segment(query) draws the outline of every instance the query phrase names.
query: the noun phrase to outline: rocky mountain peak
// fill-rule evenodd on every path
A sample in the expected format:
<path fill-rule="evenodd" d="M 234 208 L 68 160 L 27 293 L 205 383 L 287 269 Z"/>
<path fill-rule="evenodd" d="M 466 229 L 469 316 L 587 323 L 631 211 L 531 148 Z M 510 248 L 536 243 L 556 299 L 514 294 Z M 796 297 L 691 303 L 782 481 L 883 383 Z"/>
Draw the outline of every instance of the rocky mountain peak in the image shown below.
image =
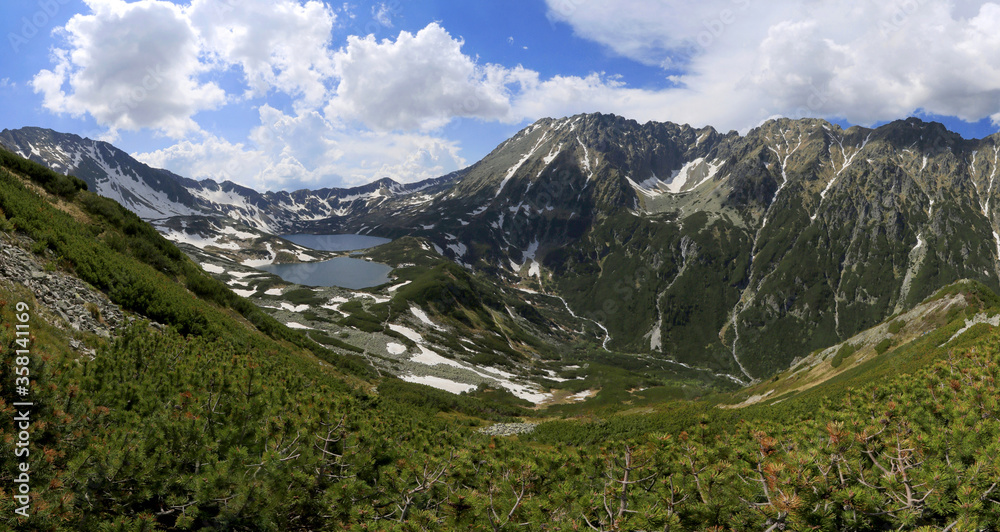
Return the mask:
<path fill-rule="evenodd" d="M 446 257 L 467 268 L 562 295 L 573 311 L 608 328 L 608 348 L 645 352 L 725 373 L 744 382 L 786 367 L 792 359 L 844 339 L 923 299 L 935 288 L 964 277 L 1000 289 L 1000 221 L 995 200 L 1000 184 L 1000 136 L 966 140 L 935 123 L 908 118 L 875 128 L 843 128 L 820 119 L 770 120 L 742 135 L 672 123 L 640 122 L 598 113 L 537 120 L 470 167 L 441 178 L 409 185 L 386 178 L 361 187 L 260 193 L 232 183 L 194 182 L 139 164 L 118 151 L 79 149 L 68 137 L 42 142 L 25 133 L 4 132 L 0 140 L 59 164 L 62 156 L 100 172 L 97 189 L 151 219 L 183 214 L 230 218 L 267 233 L 306 232 L 422 236 Z"/>

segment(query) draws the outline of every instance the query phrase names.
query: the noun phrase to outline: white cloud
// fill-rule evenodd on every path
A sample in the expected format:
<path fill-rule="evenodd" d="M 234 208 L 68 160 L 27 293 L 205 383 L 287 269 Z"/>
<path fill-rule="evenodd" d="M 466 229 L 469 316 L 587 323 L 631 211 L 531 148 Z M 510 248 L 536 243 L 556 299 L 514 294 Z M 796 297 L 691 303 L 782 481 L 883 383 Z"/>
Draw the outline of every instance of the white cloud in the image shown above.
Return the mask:
<path fill-rule="evenodd" d="M 579 36 L 601 43 L 621 55 L 649 64 L 680 70 L 684 73 L 671 79 L 684 89 L 666 89 L 652 94 L 621 88 L 612 91 L 611 106 L 632 107 L 633 117 L 687 121 L 743 129 L 771 115 L 840 117 L 861 124 L 897 118 L 920 110 L 974 121 L 989 116 L 1000 119 L 1000 35 L 995 30 L 1000 24 L 1000 6 L 992 2 L 961 0 L 934 3 L 929 0 L 862 1 L 777 0 L 764 4 L 747 0 L 720 0 L 701 2 L 630 0 L 608 4 L 575 0 L 548 0 L 550 19 L 570 24 Z M 666 109 L 674 118 L 662 117 Z"/>
<path fill-rule="evenodd" d="M 293 117 L 266 105 L 260 109 L 261 125 L 251 133 L 252 145 L 235 144 L 214 136 L 201 143 L 185 141 L 155 152 L 135 154 L 138 159 L 152 166 L 168 168 L 181 175 L 198 179 L 228 180 L 259 190 L 335 187 L 361 185 L 387 176 L 399 182 L 411 182 L 439 176 L 466 166 L 466 162 L 459 154 L 457 143 L 438 137 L 415 133 L 396 133 L 346 130 L 327 120 L 313 110 Z"/>
<path fill-rule="evenodd" d="M 549 19 L 570 24 L 578 36 L 604 44 L 620 55 L 653 65 L 659 65 L 669 53 L 689 45 L 701 30 L 702 21 L 708 21 L 712 13 L 738 2 L 720 1 L 685 2 L 680 0 L 665 0 L 654 2 L 646 0 L 622 0 L 612 3 L 594 2 L 586 0 L 547 0 Z M 741 5 L 746 6 L 751 0 L 742 0 Z"/>
<path fill-rule="evenodd" d="M 262 171 L 270 165 L 270 161 L 262 151 L 250 148 L 241 143 L 234 144 L 213 135 L 197 142 L 184 140 L 167 148 L 155 152 L 131 154 L 137 159 L 153 167 L 160 168 L 167 168 L 181 176 L 196 179 L 213 179 L 220 181 L 229 180 L 249 186 L 254 183 L 264 182 L 259 178 Z"/>
<path fill-rule="evenodd" d="M 43 106 L 54 112 L 81 116 L 89 114 L 115 137 L 117 130 L 155 129 L 176 138 L 201 130 L 192 117 L 200 111 L 217 108 L 227 101 L 226 93 L 215 81 L 201 81 L 208 74 L 217 77 L 238 66 L 247 84 L 246 96 L 263 96 L 274 89 L 292 96 L 297 108 L 319 107 L 326 102 L 329 82 L 334 75 L 331 42 L 335 14 L 323 3 L 313 0 L 303 3 L 292 0 L 195 0 L 185 7 L 161 0 L 142 0 L 130 3 L 120 0 L 86 0 L 91 13 L 76 15 L 55 33 L 65 38 L 65 47 L 52 50 L 53 69 L 41 70 L 32 81 L 35 91 L 43 95 Z"/>
<path fill-rule="evenodd" d="M 288 0 L 195 0 L 186 13 L 201 37 L 204 51 L 223 66 L 239 65 L 249 87 L 247 96 L 262 96 L 272 89 L 303 98 L 298 105 L 315 107 L 323 104 L 327 91 L 326 83 L 334 74 L 331 47 L 332 31 L 336 17 L 330 8 L 318 1 L 309 1 L 304 4 Z"/>
<path fill-rule="evenodd" d="M 182 141 L 162 150 L 141 155 L 146 161 L 192 177 L 228 179 L 257 188 L 352 185 L 387 176 L 404 182 L 441 175 L 464 165 L 458 143 L 435 131 L 459 116 L 507 123 L 593 111 L 610 112 L 641 120 L 671 121 L 744 130 L 771 116 L 821 116 L 865 124 L 922 111 L 974 120 L 989 116 L 1000 124 L 1000 5 L 993 2 L 909 0 L 878 2 L 858 0 L 778 0 L 765 4 L 750 0 L 712 0 L 696 3 L 673 0 L 622 0 L 613 4 L 583 0 L 548 0 L 550 18 L 626 57 L 661 70 L 672 86 L 661 89 L 626 85 L 616 72 L 546 76 L 519 65 L 483 64 L 438 23 L 388 39 L 345 36 L 332 7 L 317 0 L 193 0 L 181 6 L 162 0 L 86 0 L 91 13 L 75 16 L 57 32 L 66 42 L 52 52 L 52 68 L 40 71 L 31 82 L 47 110 L 76 116 L 91 115 L 112 140 L 119 130 L 153 129 L 179 139 L 200 132 L 205 142 Z M 245 99 L 255 99 L 261 122 L 242 144 L 201 132 L 196 113 L 234 102 L 251 107 Z M 371 26 L 391 28 L 394 3 L 375 3 Z M 290 112 L 269 105 L 274 94 L 290 97 Z M 235 80 L 240 88 L 229 98 L 219 84 L 231 88 Z M 340 23 L 354 16 L 346 5 Z"/>
<path fill-rule="evenodd" d="M 200 62 L 197 36 L 180 8 L 168 2 L 145 0 L 129 3 L 119 0 L 88 0 L 92 15 L 74 15 L 61 31 L 70 46 L 66 49 L 56 49 L 53 53 L 54 70 L 41 70 L 31 81 L 35 91 L 42 94 L 44 107 L 54 112 L 81 116 L 89 113 L 101 124 L 115 130 L 155 129 L 177 137 L 200 128 L 190 117 L 199 111 L 216 107 L 224 101 L 224 92 L 215 83 L 199 81 L 198 76 L 206 70 Z"/>
<path fill-rule="evenodd" d="M 378 23 L 385 27 L 389 28 L 394 27 L 391 18 L 394 11 L 388 4 L 383 3 L 376 6 L 372 6 L 372 16 Z"/>
<path fill-rule="evenodd" d="M 252 132 L 251 139 L 273 160 L 301 164 L 309 173 L 299 181 L 305 185 L 320 186 L 359 185 L 385 177 L 401 182 L 411 182 L 439 176 L 465 166 L 466 162 L 459 154 L 460 150 L 456 142 L 427 134 L 415 133 L 360 131 L 345 128 L 323 117 L 317 112 L 311 112 L 292 117 L 268 106 L 263 106 L 260 111 L 261 125 Z"/>
<path fill-rule="evenodd" d="M 340 80 L 336 96 L 326 108 L 327 115 L 359 120 L 374 130 L 395 130 L 433 129 L 444 125 L 457 116 L 499 119 L 506 117 L 510 111 L 509 96 L 505 87 L 507 69 L 494 65 L 479 65 L 460 50 L 464 41 L 452 38 L 438 23 L 432 23 L 415 34 L 403 31 L 395 41 L 385 40 L 378 42 L 370 35 L 364 38 L 353 36 L 348 38 L 348 46 L 336 54 L 335 59 Z"/>

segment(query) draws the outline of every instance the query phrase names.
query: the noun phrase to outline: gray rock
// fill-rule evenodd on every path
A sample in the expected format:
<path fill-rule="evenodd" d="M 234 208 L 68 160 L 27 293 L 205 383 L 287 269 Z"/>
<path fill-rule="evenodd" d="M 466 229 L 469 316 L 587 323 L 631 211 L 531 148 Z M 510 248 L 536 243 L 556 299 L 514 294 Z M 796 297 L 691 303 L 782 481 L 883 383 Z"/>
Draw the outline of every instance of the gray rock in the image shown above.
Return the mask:
<path fill-rule="evenodd" d="M 492 436 L 509 436 L 529 433 L 534 431 L 537 425 L 532 423 L 499 423 L 479 429 L 478 432 L 484 434 Z"/>
<path fill-rule="evenodd" d="M 51 316 L 57 317 L 57 326 L 66 327 L 81 331 L 93 332 L 104 337 L 109 337 L 133 321 L 133 317 L 126 317 L 124 313 L 102 293 L 94 289 L 81 280 L 60 272 L 45 272 L 42 264 L 35 256 L 18 246 L 3 242 L 0 257 L 0 277 L 26 287 L 34 294 L 36 299 L 45 309 L 38 314 L 44 316 L 46 311 Z M 30 248 L 33 242 L 25 238 L 18 238 L 22 246 Z M 96 307 L 98 313 L 91 312 Z"/>

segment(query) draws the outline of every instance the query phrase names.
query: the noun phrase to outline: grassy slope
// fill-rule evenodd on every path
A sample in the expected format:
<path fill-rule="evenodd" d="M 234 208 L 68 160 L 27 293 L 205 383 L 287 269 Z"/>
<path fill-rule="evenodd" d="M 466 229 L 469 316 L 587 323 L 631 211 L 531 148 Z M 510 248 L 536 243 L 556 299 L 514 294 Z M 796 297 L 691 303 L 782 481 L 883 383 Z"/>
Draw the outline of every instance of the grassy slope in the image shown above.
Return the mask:
<path fill-rule="evenodd" d="M 607 351 L 599 346 L 604 333 L 590 321 L 571 316 L 557 298 L 500 287 L 483 276 L 460 267 L 430 250 L 428 245 L 419 239 L 404 237 L 365 253 L 374 260 L 396 266 L 397 283 L 410 282 L 393 293 L 390 302 L 368 307 L 370 326 L 381 331 L 386 318 L 406 314 L 411 305 L 422 307 L 438 323 L 445 324 L 452 332 L 445 334 L 429 333 L 439 345 L 447 346 L 458 353 L 474 352 L 466 359 L 480 365 L 506 366 L 516 362 L 530 368 L 536 377 L 546 378 L 545 369 L 556 371 L 557 378 L 543 381 L 545 386 L 568 396 L 589 390 L 597 395 L 583 409 L 619 403 L 630 399 L 629 389 L 660 387 L 664 397 L 694 397 L 703 395 L 708 390 L 726 388 L 727 382 L 707 372 L 692 370 L 654 358 Z M 573 413 L 582 407 L 548 409 L 547 414 Z M 460 337 L 471 341 L 460 343 Z"/>
<path fill-rule="evenodd" d="M 631 374 L 633 390 L 615 394 L 612 400 L 597 401 L 553 410 L 572 418 L 545 426 L 538 433 L 540 441 L 553 442 L 595 443 L 605 440 L 654 432 L 677 432 L 694 424 L 705 415 L 715 423 L 729 427 L 743 419 L 790 420 L 810 418 L 825 405 L 836 403 L 852 391 L 919 372 L 948 357 L 952 350 L 966 348 L 992 333 L 987 325 L 976 325 L 951 342 L 947 341 L 965 325 L 965 320 L 979 314 L 990 316 L 1000 313 L 1000 298 L 986 287 L 976 282 L 963 281 L 945 287 L 923 302 L 912 314 L 912 321 L 904 322 L 885 354 L 875 355 L 874 345 L 881 336 L 875 335 L 872 345 L 863 345 L 838 368 L 832 368 L 831 364 L 839 347 L 858 340 L 852 339 L 821 351 L 828 354 L 811 362 L 807 360 L 765 382 L 733 392 L 720 393 L 704 387 L 652 386 L 643 390 L 641 375 Z M 870 331 L 883 332 L 902 319 L 894 315 L 884 323 L 873 327 Z M 599 419 L 598 428 L 589 423 Z M 943 301 L 948 305 L 934 305 Z"/>
<path fill-rule="evenodd" d="M 110 345 L 94 337 L 84 339 L 99 350 L 93 361 L 69 348 L 70 335 L 42 321 L 34 320 L 34 400 L 42 406 L 32 415 L 49 422 L 37 424 L 31 440 L 49 458 L 33 475 L 39 498 L 34 519 L 19 526 L 36 530 L 66 521 L 76 529 L 92 529 L 123 516 L 167 526 L 219 526 L 223 523 L 268 523 L 279 528 L 290 519 L 303 519 L 307 511 L 273 494 L 287 491 L 286 481 L 300 472 L 320 467 L 325 457 L 304 450 L 302 459 L 285 463 L 266 449 L 293 433 L 318 434 L 321 427 L 359 409 L 355 427 L 379 426 L 401 415 L 411 426 L 440 425 L 434 414 L 448 411 L 500 419 L 521 411 L 390 379 L 379 382 L 386 399 L 370 394 L 369 369 L 352 358 L 335 355 L 271 318 L 202 271 L 134 214 L 33 163 L 21 162 L 0 168 L 0 232 L 16 232 L 32 238 L 38 259 L 79 276 L 128 311 L 169 326 L 163 334 L 139 323 Z M 24 288 L 3 283 L 0 305 L 4 326 L 0 339 L 3 383 L 11 382 L 16 339 L 11 328 L 16 300 L 38 305 Z M 4 387 L 0 393 L 0 442 L 5 456 L 13 455 L 13 390 Z M 261 457 L 271 470 L 265 479 L 244 485 L 236 481 Z M 14 464 L 8 460 L 0 473 L 1 490 L 13 486 Z M 3 519 L 13 527 L 13 500 L 4 496 Z M 300 487 L 303 492 L 324 493 L 322 477 Z M 247 498 L 272 501 L 251 511 Z M 244 498 L 237 511 L 223 501 Z M 200 488 L 198 480 L 218 483 Z"/>
<path fill-rule="evenodd" d="M 503 412 L 485 403 L 386 379 L 375 394 L 348 363 L 328 368 L 280 326 L 264 334 L 222 296 L 201 299 L 188 289 L 198 274 L 138 224 L 130 235 L 127 215 L 113 223 L 87 203 L 88 192 L 67 192 L 79 220 L 51 206 L 54 200 L 27 189 L 19 177 L 0 174 L 0 229 L 31 234 L 41 257 L 88 280 L 125 307 L 170 325 L 164 334 L 139 325 L 89 359 L 69 348 L 67 334 L 43 322 L 33 323 L 33 459 L 34 516 L 25 523 L 13 518 L 13 498 L 0 492 L 0 519 L 9 530 L 102 530 L 205 529 L 304 530 L 336 529 L 445 530 L 500 529 L 527 522 L 530 529 L 654 529 L 783 529 L 995 528 L 1000 522 L 1000 506 L 991 486 L 1000 473 L 1000 409 L 996 387 L 1000 333 L 977 325 L 954 343 L 940 347 L 970 314 L 955 313 L 944 327 L 842 372 L 837 378 L 776 404 L 729 411 L 710 407 L 733 399 L 723 395 L 692 402 L 666 401 L 686 394 L 660 387 L 633 392 L 629 411 L 616 404 L 569 413 L 582 417 L 543 424 L 532 437 L 492 438 L 470 432 L 482 416 L 500 417 Z M 11 381 L 13 302 L 32 299 L 22 287 L 0 285 L 0 384 Z M 11 390 L 0 387 L 0 454 L 12 456 L 15 437 Z M 991 311 L 996 297 L 974 286 L 958 288 L 977 309 Z M 14 486 L 12 462 L 0 466 L 0 491 Z M 619 483 L 625 468 L 642 484 Z"/>

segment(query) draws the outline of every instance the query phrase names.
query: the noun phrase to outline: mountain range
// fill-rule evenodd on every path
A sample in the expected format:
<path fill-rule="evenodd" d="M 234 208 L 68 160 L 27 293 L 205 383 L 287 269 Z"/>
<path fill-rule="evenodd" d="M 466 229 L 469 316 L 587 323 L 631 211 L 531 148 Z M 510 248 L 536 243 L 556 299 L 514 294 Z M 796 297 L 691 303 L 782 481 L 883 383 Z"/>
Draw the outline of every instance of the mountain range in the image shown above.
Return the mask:
<path fill-rule="evenodd" d="M 12 496 L 0 498 L 0 528 L 12 530 L 807 530 L 993 530 L 999 522 L 1000 298 L 996 293 L 992 198 L 995 140 L 965 141 L 932 124 L 911 121 L 846 132 L 820 121 L 776 121 L 742 136 L 593 115 L 538 123 L 447 183 L 356 202 L 348 216 L 294 223 L 391 236 L 392 241 L 362 250 L 317 252 L 266 231 L 263 219 L 236 220 L 195 203 L 192 183 L 137 164 L 110 146 L 70 137 L 99 158 L 35 139 L 20 153 L 56 153 L 81 168 L 104 165 L 117 170 L 83 180 L 0 150 L 0 382 L 0 443 L 7 467 L 0 467 L 0 485 L 12 486 Z M 257 268 L 274 262 L 312 272 L 332 257 L 388 265 L 389 277 L 362 289 L 298 284 Z M 127 191 L 132 204 L 164 209 L 147 220 L 89 189 Z M 588 127 L 606 136 L 633 128 L 632 140 L 595 145 Z M 955 276 L 977 277 L 943 285 L 921 300 L 920 294 Z M 706 345 L 673 346 L 702 333 Z M 872 316 L 886 318 L 851 335 Z"/>
<path fill-rule="evenodd" d="M 18 154 L 85 181 L 90 189 L 121 203 L 177 239 L 198 226 L 205 234 L 187 236 L 213 240 L 222 228 L 234 226 L 273 235 L 293 233 L 357 233 L 395 238 L 410 236 L 426 239 L 441 255 L 499 286 L 519 286 L 561 296 L 573 314 L 597 322 L 607 333 L 600 345 L 613 351 L 642 354 L 727 374 L 738 382 L 758 381 L 912 307 L 948 283 L 967 278 L 1000 290 L 1000 223 L 995 206 L 1000 134 L 977 140 L 966 140 L 941 125 L 910 118 L 875 128 L 843 128 L 817 119 L 771 120 L 743 134 L 665 123 L 639 123 L 613 115 L 591 114 L 559 119 L 543 119 L 522 130 L 472 166 L 439 178 L 406 185 L 385 178 L 363 187 L 262 193 L 230 182 L 195 181 L 141 163 L 109 144 L 37 128 L 2 131 L 0 143 Z"/>

